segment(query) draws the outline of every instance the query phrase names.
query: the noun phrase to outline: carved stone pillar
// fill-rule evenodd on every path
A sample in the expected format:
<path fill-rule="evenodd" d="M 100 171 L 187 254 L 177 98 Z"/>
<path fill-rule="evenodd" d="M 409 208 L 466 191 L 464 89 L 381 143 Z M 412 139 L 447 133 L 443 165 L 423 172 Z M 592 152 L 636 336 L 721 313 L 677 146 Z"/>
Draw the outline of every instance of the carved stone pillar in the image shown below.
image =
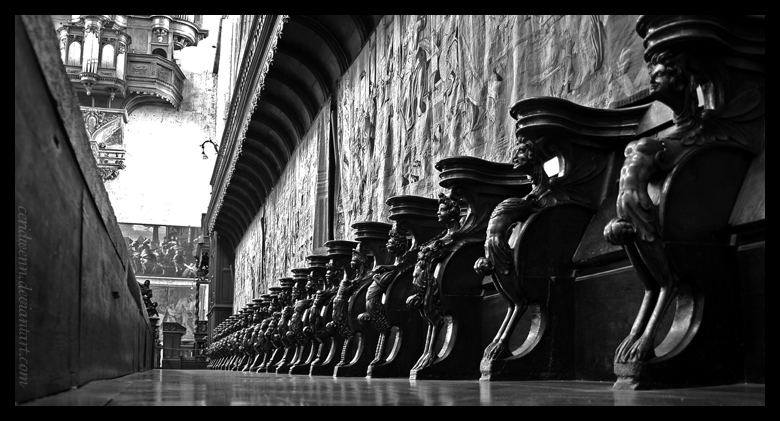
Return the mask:
<path fill-rule="evenodd" d="M 88 15 L 84 17 L 84 44 L 82 52 L 82 67 L 80 75 L 81 83 L 85 86 L 87 95 L 91 95 L 91 87 L 97 83 L 100 48 L 100 38 L 102 27 L 102 16 L 92 15 Z"/>
<path fill-rule="evenodd" d="M 60 48 L 61 57 L 63 64 L 67 64 L 68 34 L 68 26 L 60 26 L 57 30 Z"/>
<path fill-rule="evenodd" d="M 117 35 L 117 51 L 116 62 L 115 66 L 117 79 L 124 81 L 125 80 L 127 57 L 127 48 L 129 41 L 129 37 L 123 32 L 119 32 Z M 122 92 L 124 95 L 124 90 Z"/>

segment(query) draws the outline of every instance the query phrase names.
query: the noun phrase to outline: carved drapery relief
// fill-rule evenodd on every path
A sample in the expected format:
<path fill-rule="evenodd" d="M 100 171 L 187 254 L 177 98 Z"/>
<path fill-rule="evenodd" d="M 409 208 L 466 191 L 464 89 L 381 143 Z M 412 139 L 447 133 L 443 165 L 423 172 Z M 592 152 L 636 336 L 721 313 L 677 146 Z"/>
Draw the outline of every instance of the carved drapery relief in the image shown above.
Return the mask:
<path fill-rule="evenodd" d="M 467 155 L 498 162 L 508 162 L 511 158 L 514 123 L 507 111 L 510 105 L 522 98 L 536 96 L 556 96 L 587 106 L 601 108 L 623 103 L 647 94 L 641 40 L 633 34 L 637 16 L 570 15 L 472 16 L 404 16 L 386 16 L 380 23 L 364 49 L 342 79 L 337 89 L 340 192 L 336 204 L 336 236 L 357 220 L 385 220 L 387 211 L 382 203 L 392 195 L 407 194 L 434 197 L 437 185 L 434 163 L 446 157 Z"/>

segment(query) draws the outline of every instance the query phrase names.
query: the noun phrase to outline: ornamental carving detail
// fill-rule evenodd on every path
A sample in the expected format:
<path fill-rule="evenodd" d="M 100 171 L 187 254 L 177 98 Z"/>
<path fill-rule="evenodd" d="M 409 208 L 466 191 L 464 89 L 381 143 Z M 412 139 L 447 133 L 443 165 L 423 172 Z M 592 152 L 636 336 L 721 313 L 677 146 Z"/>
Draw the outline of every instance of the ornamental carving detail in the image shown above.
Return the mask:
<path fill-rule="evenodd" d="M 648 61 L 651 97 L 672 109 L 674 128 L 670 133 L 658 138 L 643 138 L 629 143 L 624 150 L 625 159 L 620 175 L 616 209 L 617 216 L 604 227 L 604 237 L 609 243 L 623 247 L 646 291 L 639 311 L 629 334 L 617 348 L 614 359 L 615 371 L 618 376 L 617 388 L 635 388 L 646 363 L 655 358 L 655 344 L 660 322 L 675 300 L 691 301 L 694 306 L 703 306 L 703 298 L 691 292 L 690 282 L 684 278 L 671 260 L 663 229 L 659 204 L 649 193 L 648 187 L 655 180 L 664 179 L 688 156 L 701 149 L 720 144 L 731 144 L 746 148 L 750 146 L 748 137 L 740 127 L 740 123 L 754 119 L 763 114 L 761 93 L 756 89 L 745 89 L 727 102 L 718 104 L 719 98 L 711 96 L 723 82 L 718 73 L 718 66 L 686 53 L 667 51 L 654 52 Z M 700 108 L 697 91 L 700 86 L 705 93 L 705 100 L 712 100 L 715 106 Z M 696 330 L 695 326 L 687 326 L 685 335 L 694 335 Z"/>
<path fill-rule="evenodd" d="M 387 356 L 384 351 L 385 345 L 392 327 L 387 318 L 382 298 L 388 288 L 400 275 L 409 271 L 414 267 L 419 249 L 416 247 L 410 250 L 410 241 L 404 233 L 408 231 L 403 223 L 395 221 L 389 233 L 389 238 L 386 245 L 387 250 L 397 259 L 396 264 L 379 266 L 372 273 L 373 280 L 366 293 L 366 311 L 358 316 L 358 320 L 362 323 L 370 323 L 380 334 L 375 356 L 369 365 L 373 366 L 386 362 Z"/>

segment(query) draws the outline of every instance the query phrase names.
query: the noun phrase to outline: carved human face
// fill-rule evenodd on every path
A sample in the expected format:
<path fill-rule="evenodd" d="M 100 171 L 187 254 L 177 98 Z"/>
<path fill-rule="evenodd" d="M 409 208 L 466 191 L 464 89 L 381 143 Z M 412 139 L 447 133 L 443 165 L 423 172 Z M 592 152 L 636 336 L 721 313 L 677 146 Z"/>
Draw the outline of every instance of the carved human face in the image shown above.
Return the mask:
<path fill-rule="evenodd" d="M 421 276 L 424 269 L 422 265 L 418 263 L 418 264 L 415 265 L 413 272 L 413 276 L 416 280 L 417 279 Z"/>
<path fill-rule="evenodd" d="M 307 294 L 308 292 L 309 297 L 313 296 L 316 292 L 318 288 L 317 282 L 310 276 L 308 279 L 306 286 Z"/>
<path fill-rule="evenodd" d="M 354 252 L 352 253 L 351 262 L 351 267 L 355 269 L 358 269 L 362 267 L 362 266 L 365 262 L 365 257 L 361 254 L 358 252 Z"/>
<path fill-rule="evenodd" d="M 451 213 L 449 207 L 446 203 L 440 203 L 438 209 L 437 213 L 438 221 L 441 222 L 448 222 L 451 218 Z"/>
<path fill-rule="evenodd" d="M 344 273 L 342 266 L 335 260 L 331 260 L 327 266 L 327 270 L 325 276 L 327 282 L 331 285 L 338 285 L 342 278 Z"/>
<path fill-rule="evenodd" d="M 406 251 L 407 247 L 407 242 L 405 238 L 401 236 L 394 233 L 391 233 L 389 238 L 386 244 L 386 249 L 392 254 L 398 256 L 402 255 Z"/>
<path fill-rule="evenodd" d="M 650 94 L 654 96 L 662 95 L 666 93 L 667 94 L 672 91 L 672 85 L 670 72 L 668 70 L 663 64 L 657 64 L 650 69 Z"/>
<path fill-rule="evenodd" d="M 517 147 L 514 155 L 512 159 L 513 167 L 515 170 L 520 169 L 530 164 L 532 157 L 532 153 L 530 145 L 523 141 L 520 141 Z"/>

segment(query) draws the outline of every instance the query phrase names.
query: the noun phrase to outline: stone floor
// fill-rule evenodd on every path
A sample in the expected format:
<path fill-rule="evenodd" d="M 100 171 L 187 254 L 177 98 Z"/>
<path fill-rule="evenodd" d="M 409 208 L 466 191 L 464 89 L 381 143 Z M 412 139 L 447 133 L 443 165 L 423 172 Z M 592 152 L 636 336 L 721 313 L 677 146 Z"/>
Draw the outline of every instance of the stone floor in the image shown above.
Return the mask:
<path fill-rule="evenodd" d="M 30 402 L 22 406 L 49 405 L 118 405 L 188 405 L 297 405 L 403 406 L 426 405 L 528 405 L 549 406 L 558 405 L 581 406 L 675 406 L 679 405 L 712 406 L 765 406 L 765 385 L 748 384 L 699 388 L 646 391 L 612 391 L 611 383 L 576 381 L 499 382 L 384 379 L 315 377 L 200 370 L 152 370 L 115 379 L 92 382 L 80 388 Z"/>

